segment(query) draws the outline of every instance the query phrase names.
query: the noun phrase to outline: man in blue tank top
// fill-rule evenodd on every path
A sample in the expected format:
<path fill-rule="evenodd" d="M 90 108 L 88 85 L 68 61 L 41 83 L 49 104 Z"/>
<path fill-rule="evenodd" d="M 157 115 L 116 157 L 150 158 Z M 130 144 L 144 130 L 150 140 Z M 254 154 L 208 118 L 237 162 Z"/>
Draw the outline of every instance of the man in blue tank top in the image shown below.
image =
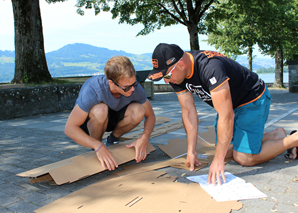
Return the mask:
<path fill-rule="evenodd" d="M 220 175 L 226 181 L 224 174 L 224 159 L 232 157 L 239 163 L 244 166 L 251 166 L 268 161 L 289 149 L 298 146 L 298 134 L 293 134 L 287 137 L 284 128 L 278 128 L 272 132 L 264 133 L 265 124 L 269 114 L 271 96 L 263 80 L 259 78 L 257 74 L 240 65 L 236 61 L 232 60 L 217 52 L 211 51 L 196 51 L 184 52 L 179 46 L 172 44 L 166 44 L 162 43 L 157 46 L 154 51 L 152 57 L 152 63 L 154 68 L 148 76 L 150 80 L 156 81 L 164 78 L 165 83 L 169 83 L 174 89 L 177 94 L 182 110 L 182 117 L 187 136 L 188 149 L 186 162 L 192 172 L 195 165 L 198 166 L 199 162 L 197 158 L 196 145 L 198 129 L 198 116 L 194 102 L 193 94 L 197 95 L 205 102 L 217 111 L 217 117 L 214 124 L 215 128 L 216 150 L 214 158 L 209 168 L 208 183 L 216 184 L 216 180 L 221 185 Z M 296 151 L 296 147 L 293 153 L 293 158 L 297 158 Z"/>
<path fill-rule="evenodd" d="M 136 153 L 135 159 L 137 163 L 146 158 L 146 149 L 149 138 L 155 124 L 155 116 L 151 104 L 147 98 L 143 89 L 136 79 L 136 72 L 132 63 L 126 56 L 117 56 L 108 60 L 104 69 L 105 75 L 94 76 L 85 82 L 82 87 L 73 109 L 69 117 L 65 127 L 65 134 L 77 143 L 95 150 L 96 154 L 104 169 L 114 170 L 118 165 L 111 153 L 106 146 L 118 143 L 120 137 L 134 128 L 145 118 L 143 135 L 138 139 L 126 147 L 130 148 L 134 146 Z M 103 134 L 107 131 L 111 133 L 107 139 L 106 145 L 102 140 Z"/>

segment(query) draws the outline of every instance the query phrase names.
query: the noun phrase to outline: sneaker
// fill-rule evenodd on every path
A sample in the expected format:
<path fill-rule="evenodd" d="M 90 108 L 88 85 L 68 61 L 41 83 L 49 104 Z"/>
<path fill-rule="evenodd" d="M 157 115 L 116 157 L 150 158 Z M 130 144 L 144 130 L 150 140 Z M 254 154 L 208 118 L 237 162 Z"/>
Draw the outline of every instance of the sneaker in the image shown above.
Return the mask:
<path fill-rule="evenodd" d="M 110 136 L 108 136 L 106 140 L 106 145 L 105 143 L 106 147 L 117 144 L 120 142 L 118 141 L 110 142 Z"/>

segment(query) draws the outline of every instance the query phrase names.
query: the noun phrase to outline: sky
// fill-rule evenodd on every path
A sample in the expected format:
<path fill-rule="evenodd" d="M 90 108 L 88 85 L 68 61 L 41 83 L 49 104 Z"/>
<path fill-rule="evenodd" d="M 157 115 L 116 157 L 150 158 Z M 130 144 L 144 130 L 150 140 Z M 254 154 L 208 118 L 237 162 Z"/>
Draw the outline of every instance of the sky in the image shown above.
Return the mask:
<path fill-rule="evenodd" d="M 136 37 L 137 33 L 144 27 L 140 24 L 132 26 L 125 24 L 119 24 L 117 19 L 113 20 L 110 12 L 101 12 L 96 17 L 93 9 L 85 10 L 85 15 L 81 16 L 76 13 L 75 0 L 71 0 L 64 2 L 60 2 L 48 4 L 45 0 L 40 0 L 40 5 L 42 20 L 44 39 L 45 53 L 59 49 L 68 44 L 81 43 L 89 44 L 94 46 L 107 48 L 111 50 L 122 50 L 126 52 L 135 54 L 152 53 L 156 45 L 160 43 L 166 43 L 177 44 L 184 50 L 190 50 L 189 39 L 189 35 L 186 27 L 180 24 L 168 27 L 164 27 L 160 30 L 156 30 L 152 33 L 145 36 L 140 36 Z M 10 0 L 0 0 L 0 50 L 14 50 L 14 22 L 13 17 L 12 4 Z M 199 35 L 200 50 L 216 50 L 215 48 L 202 41 L 208 37 L 204 35 Z M 253 54 L 259 57 L 263 57 L 256 49 Z"/>

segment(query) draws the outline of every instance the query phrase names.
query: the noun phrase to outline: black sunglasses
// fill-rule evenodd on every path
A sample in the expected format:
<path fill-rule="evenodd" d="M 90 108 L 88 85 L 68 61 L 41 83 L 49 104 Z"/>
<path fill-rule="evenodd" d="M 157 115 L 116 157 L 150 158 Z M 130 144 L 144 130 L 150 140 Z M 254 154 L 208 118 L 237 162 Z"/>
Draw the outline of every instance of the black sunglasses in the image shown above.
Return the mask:
<path fill-rule="evenodd" d="M 113 83 L 120 88 L 125 92 L 129 91 L 131 88 L 136 86 L 139 82 L 138 80 L 139 80 L 138 76 L 136 76 L 136 80 L 133 84 L 128 86 L 124 88 L 123 88 L 114 81 L 112 80 Z"/>

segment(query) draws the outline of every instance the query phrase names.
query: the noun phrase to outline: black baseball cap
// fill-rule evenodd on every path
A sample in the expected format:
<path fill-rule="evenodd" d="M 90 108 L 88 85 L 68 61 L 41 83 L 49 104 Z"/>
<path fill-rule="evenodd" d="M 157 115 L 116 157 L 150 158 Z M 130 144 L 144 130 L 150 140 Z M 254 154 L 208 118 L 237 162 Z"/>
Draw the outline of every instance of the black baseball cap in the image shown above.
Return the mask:
<path fill-rule="evenodd" d="M 184 52 L 178 45 L 172 44 L 161 43 L 156 46 L 152 55 L 152 60 L 153 70 L 149 73 L 148 78 L 149 80 L 156 81 L 160 80 L 165 76 L 168 69 L 170 67 L 181 59 L 184 53 Z"/>

